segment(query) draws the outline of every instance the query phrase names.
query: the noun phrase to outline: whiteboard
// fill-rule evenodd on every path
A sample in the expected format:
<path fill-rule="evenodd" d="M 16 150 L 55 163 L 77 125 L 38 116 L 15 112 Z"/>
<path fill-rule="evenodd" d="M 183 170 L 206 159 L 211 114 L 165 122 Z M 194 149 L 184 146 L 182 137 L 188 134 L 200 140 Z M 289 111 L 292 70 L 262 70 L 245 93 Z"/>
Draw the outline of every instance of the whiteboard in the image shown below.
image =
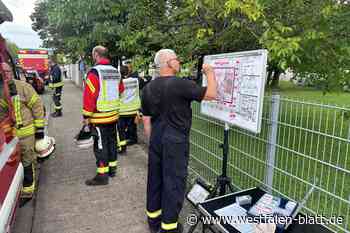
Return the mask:
<path fill-rule="evenodd" d="M 212 65 L 217 83 L 217 99 L 212 101 L 202 101 L 201 106 L 201 113 L 227 123 L 247 130 L 256 133 L 260 133 L 265 83 L 266 81 L 267 55 L 267 50 L 256 50 L 251 51 L 212 55 L 204 56 L 204 63 Z M 203 86 L 207 86 L 207 80 L 204 74 L 203 79 Z"/>

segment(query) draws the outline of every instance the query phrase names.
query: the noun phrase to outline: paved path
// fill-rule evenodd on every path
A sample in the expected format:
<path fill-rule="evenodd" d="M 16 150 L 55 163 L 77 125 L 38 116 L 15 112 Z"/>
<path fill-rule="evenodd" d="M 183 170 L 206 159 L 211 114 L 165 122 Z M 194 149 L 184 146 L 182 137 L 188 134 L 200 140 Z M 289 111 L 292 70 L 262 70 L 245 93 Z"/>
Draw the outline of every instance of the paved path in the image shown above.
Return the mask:
<path fill-rule="evenodd" d="M 109 233 L 126 232 L 134 233 L 147 232 L 144 215 L 147 165 L 146 155 L 140 146 L 129 147 L 128 155 L 119 159 L 120 168 L 116 177 L 110 180 L 110 185 L 99 187 L 88 187 L 84 185 L 85 179 L 95 176 L 95 160 L 91 149 L 83 150 L 76 148 L 73 141 L 74 136 L 81 128 L 81 92 L 72 83 L 66 83 L 63 96 L 64 116 L 50 121 L 49 134 L 55 137 L 57 142 L 57 149 L 53 158 L 45 162 L 41 168 L 38 194 L 32 233 L 95 233 L 100 232 Z"/>
<path fill-rule="evenodd" d="M 112 178 L 108 186 L 94 187 L 89 187 L 84 184 L 85 180 L 94 176 L 96 169 L 92 149 L 83 150 L 76 147 L 73 141 L 74 137 L 81 128 L 81 103 L 82 97 L 81 90 L 77 88 L 72 83 L 68 82 L 64 85 L 63 97 L 63 118 L 50 119 L 48 134 L 56 138 L 57 148 L 53 157 L 41 164 L 40 169 L 38 192 L 35 201 L 30 203 L 24 208 L 20 209 L 15 228 L 14 233 L 135 233 L 149 233 L 145 218 L 145 208 L 147 165 L 147 156 L 144 150 L 145 146 L 136 145 L 128 148 L 128 156 L 119 156 L 119 169 L 116 177 Z M 187 214 L 189 209 L 187 204 L 182 214 L 182 220 Z M 47 94 L 44 98 L 48 108 L 51 101 Z"/>

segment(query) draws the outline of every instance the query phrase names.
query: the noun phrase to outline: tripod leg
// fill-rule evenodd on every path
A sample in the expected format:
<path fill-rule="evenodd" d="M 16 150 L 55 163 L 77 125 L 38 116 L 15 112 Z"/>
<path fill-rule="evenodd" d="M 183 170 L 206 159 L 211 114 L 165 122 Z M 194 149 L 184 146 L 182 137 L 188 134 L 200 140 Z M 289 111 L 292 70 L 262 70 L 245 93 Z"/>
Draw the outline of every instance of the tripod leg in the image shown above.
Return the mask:
<path fill-rule="evenodd" d="M 235 191 L 233 186 L 230 182 L 228 185 L 231 192 L 234 192 Z"/>

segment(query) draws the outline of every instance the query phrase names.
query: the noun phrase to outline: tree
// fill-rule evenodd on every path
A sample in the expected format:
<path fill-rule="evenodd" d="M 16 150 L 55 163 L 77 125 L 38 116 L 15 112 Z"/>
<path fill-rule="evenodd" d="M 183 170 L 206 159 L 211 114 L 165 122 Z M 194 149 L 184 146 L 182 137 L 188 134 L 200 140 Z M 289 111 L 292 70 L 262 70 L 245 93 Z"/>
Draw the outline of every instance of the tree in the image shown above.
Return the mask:
<path fill-rule="evenodd" d="M 17 57 L 17 53 L 19 49 L 19 48 L 15 43 L 8 40 L 6 40 L 6 44 L 12 57 L 15 58 Z"/>
<path fill-rule="evenodd" d="M 61 53 L 69 54 L 73 57 L 83 53 L 90 54 L 92 48 L 98 43 L 108 47 L 115 62 L 122 56 L 133 57 L 138 66 L 147 68 L 155 52 L 161 48 L 171 48 L 175 50 L 185 63 L 185 67 L 193 67 L 198 57 L 204 54 L 209 54 L 266 48 L 269 52 L 268 83 L 273 86 L 277 85 L 281 73 L 290 68 L 297 74 L 316 73 L 324 83 L 322 87 L 329 90 L 336 84 L 343 82 L 347 73 L 345 71 L 349 64 L 349 19 L 349 5 L 346 1 L 324 0 L 295 0 L 291 1 L 279 0 L 162 0 L 104 0 L 100 1 L 86 0 L 67 1 L 63 0 L 41 0 L 36 6 L 32 18 L 34 23 L 33 28 L 37 30 L 48 46 L 56 48 Z"/>

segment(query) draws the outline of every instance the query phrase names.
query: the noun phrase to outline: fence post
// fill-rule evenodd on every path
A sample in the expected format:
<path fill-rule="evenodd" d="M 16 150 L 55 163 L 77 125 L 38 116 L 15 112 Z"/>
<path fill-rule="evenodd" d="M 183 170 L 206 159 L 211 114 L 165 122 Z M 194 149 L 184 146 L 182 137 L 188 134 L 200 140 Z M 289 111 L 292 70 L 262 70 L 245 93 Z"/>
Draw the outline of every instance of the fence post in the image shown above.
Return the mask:
<path fill-rule="evenodd" d="M 270 128 L 268 137 L 267 154 L 267 166 L 266 173 L 265 182 L 267 189 L 267 191 L 271 192 L 272 191 L 271 187 L 273 187 L 274 166 L 275 164 L 276 145 L 277 141 L 278 121 L 279 112 L 280 104 L 280 95 L 278 94 L 274 94 L 273 93 L 271 102 L 270 123 Z"/>

